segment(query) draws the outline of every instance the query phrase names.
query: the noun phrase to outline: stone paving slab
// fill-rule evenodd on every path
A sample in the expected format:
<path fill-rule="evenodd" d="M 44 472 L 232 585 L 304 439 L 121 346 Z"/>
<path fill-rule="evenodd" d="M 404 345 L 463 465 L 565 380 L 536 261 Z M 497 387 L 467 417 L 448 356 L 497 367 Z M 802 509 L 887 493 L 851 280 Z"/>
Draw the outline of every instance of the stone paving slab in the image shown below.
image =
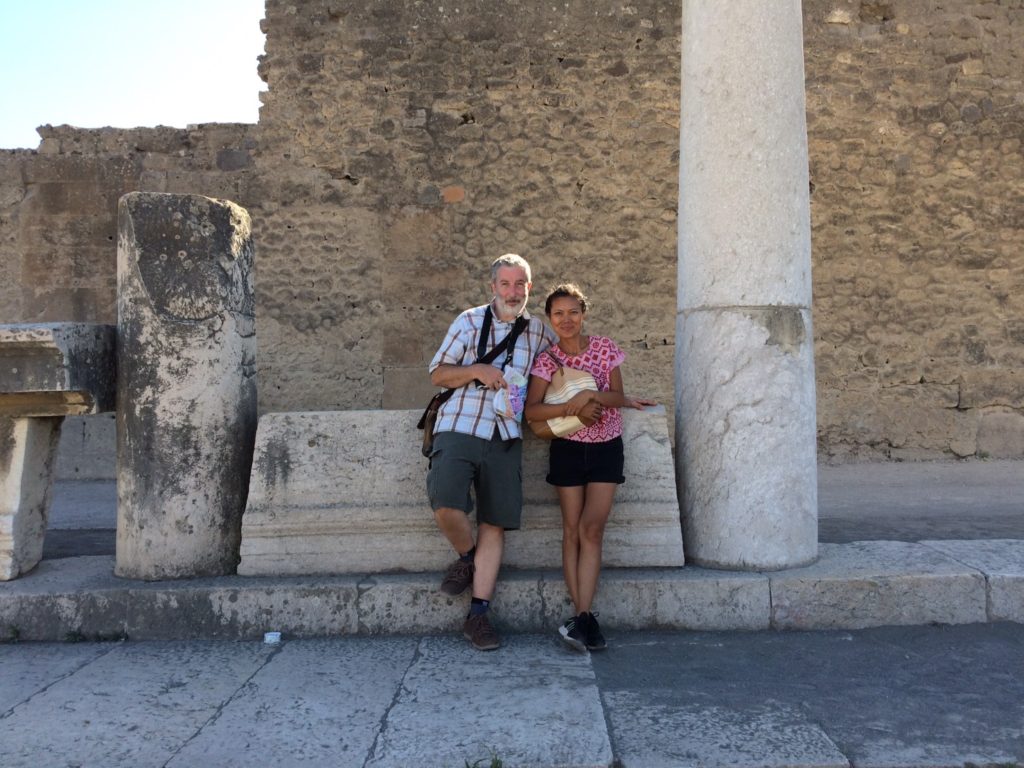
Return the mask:
<path fill-rule="evenodd" d="M 217 766 L 221 768 L 240 768 L 258 765 L 331 767 L 363 765 L 378 741 L 382 723 L 392 709 L 396 693 L 415 658 L 419 658 L 417 638 L 360 638 L 341 643 L 335 640 L 314 640 L 286 644 L 219 710 L 215 718 L 175 754 L 168 767 Z"/>
<path fill-rule="evenodd" d="M 67 645 L 45 644 L 35 644 L 19 645 L 11 643 L 0 645 L 0 721 L 9 716 L 15 707 L 27 701 L 33 696 L 115 648 L 116 646 L 92 643 Z"/>
<path fill-rule="evenodd" d="M 926 541 L 922 543 L 981 571 L 985 576 L 988 583 L 988 605 L 989 619 L 993 621 L 1009 621 L 1024 622 L 1024 540 L 998 540 L 962 541 Z"/>
<path fill-rule="evenodd" d="M 929 547 L 915 543 L 892 541 L 869 541 L 838 545 L 822 544 L 819 561 L 811 566 L 771 573 L 772 626 L 781 629 L 855 629 L 876 626 L 937 623 L 956 624 L 987 621 L 986 585 L 983 573 Z"/>
<path fill-rule="evenodd" d="M 496 652 L 485 654 L 472 650 L 462 638 L 425 638 L 388 715 L 367 768 L 405 768 L 412 765 L 439 766 L 489 765 L 492 754 L 508 766 L 610 766 L 612 755 L 598 690 L 588 656 L 567 650 L 553 634 L 546 637 L 516 636 Z"/>
<path fill-rule="evenodd" d="M 18 705 L 0 721 L 0 744 L 4 744 L 4 768 L 37 768 L 48 765 L 103 765 L 162 766 L 166 764 L 270 658 L 271 651 L 259 644 L 206 643 L 145 644 L 120 645 Z M 3 651 L 14 655 L 21 649 Z"/>
<path fill-rule="evenodd" d="M 611 726 L 613 749 L 625 768 L 645 768 L 650 765 L 794 765 L 818 755 L 826 766 L 838 757 L 825 746 L 830 742 L 843 758 L 842 765 L 896 768 L 1024 764 L 1024 679 L 1017 670 L 1024 668 L 1024 624 L 997 623 L 940 627 L 932 626 L 885 627 L 854 631 L 722 633 L 664 632 L 609 633 L 610 652 L 591 656 Z M 791 730 L 793 741 L 763 752 L 775 734 L 761 728 L 771 723 Z"/>
<path fill-rule="evenodd" d="M 768 765 L 783 765 L 793 768 L 849 768 L 849 761 L 822 730 L 797 709 L 769 701 L 748 712 L 721 707 L 681 703 L 676 705 L 648 704 L 645 695 L 629 692 L 614 692 L 605 696 L 618 755 L 623 766 L 650 768 L 757 768 Z"/>

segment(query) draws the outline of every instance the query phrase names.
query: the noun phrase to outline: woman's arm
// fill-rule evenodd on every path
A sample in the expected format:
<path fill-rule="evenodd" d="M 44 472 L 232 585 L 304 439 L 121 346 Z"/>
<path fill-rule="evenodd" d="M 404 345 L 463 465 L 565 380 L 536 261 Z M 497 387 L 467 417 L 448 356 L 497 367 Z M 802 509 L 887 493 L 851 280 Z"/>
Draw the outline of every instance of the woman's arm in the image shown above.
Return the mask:
<path fill-rule="evenodd" d="M 641 409 L 645 406 L 652 406 L 657 404 L 655 401 L 639 397 L 629 397 L 624 394 L 621 370 L 621 366 L 617 366 L 610 371 L 610 391 L 598 393 L 601 404 L 609 408 L 620 408 L 627 407 Z"/>

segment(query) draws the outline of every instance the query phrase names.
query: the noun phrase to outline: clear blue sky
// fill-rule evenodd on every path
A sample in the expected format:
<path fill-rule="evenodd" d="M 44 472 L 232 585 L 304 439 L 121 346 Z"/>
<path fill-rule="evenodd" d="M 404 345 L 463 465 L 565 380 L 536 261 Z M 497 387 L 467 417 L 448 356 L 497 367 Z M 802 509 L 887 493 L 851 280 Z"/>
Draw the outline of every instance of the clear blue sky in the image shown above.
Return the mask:
<path fill-rule="evenodd" d="M 264 37 L 258 25 L 264 14 L 263 0 L 0 0 L 0 148 L 37 148 L 39 141 L 35 126 L 68 124 L 83 127 L 183 126 L 206 122 L 258 122 L 259 92 L 266 87 L 257 76 L 257 58 L 263 51 Z"/>

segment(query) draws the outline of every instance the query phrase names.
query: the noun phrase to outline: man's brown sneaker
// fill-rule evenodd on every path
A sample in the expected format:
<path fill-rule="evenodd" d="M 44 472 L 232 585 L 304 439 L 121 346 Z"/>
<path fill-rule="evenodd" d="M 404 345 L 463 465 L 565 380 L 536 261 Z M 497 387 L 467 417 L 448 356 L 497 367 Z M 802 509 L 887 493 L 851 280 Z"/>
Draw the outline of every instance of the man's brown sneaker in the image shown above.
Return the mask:
<path fill-rule="evenodd" d="M 459 595 L 467 589 L 472 583 L 475 569 L 472 561 L 465 561 L 459 558 L 448 567 L 443 578 L 440 588 L 443 593 L 453 596 Z"/>
<path fill-rule="evenodd" d="M 477 650 L 486 651 L 499 648 L 501 643 L 498 634 L 489 621 L 487 613 L 469 616 L 464 623 L 464 635 Z"/>

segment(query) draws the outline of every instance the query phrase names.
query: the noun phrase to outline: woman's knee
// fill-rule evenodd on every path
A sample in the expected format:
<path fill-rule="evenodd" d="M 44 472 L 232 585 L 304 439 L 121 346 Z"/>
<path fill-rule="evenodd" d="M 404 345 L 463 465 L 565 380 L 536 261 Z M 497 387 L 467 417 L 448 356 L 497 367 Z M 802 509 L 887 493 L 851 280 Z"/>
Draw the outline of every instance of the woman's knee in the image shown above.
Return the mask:
<path fill-rule="evenodd" d="M 563 541 L 570 542 L 578 542 L 580 535 L 580 530 L 579 521 L 571 522 L 563 521 Z"/>
<path fill-rule="evenodd" d="M 603 521 L 598 522 L 586 521 L 585 520 L 580 523 L 578 534 L 579 538 L 585 543 L 593 545 L 600 545 L 603 539 L 605 525 Z"/>

